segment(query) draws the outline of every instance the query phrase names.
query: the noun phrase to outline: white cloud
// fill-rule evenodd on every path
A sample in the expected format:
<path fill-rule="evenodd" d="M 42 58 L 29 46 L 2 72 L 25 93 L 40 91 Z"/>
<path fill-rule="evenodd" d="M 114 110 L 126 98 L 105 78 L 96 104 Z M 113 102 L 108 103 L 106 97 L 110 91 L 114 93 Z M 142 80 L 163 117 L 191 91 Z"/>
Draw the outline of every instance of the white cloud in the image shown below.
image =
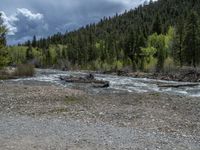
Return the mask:
<path fill-rule="evenodd" d="M 33 36 L 34 34 L 41 35 L 39 34 L 44 34 L 48 29 L 48 24 L 45 22 L 44 17 L 42 14 L 38 13 L 34 13 L 27 9 L 23 8 L 18 8 L 16 13 L 15 16 L 16 20 L 14 20 L 13 24 L 16 26 L 17 30 L 16 36 L 18 36 L 18 33 L 21 36 Z"/>
<path fill-rule="evenodd" d="M 23 16 L 24 16 L 30 20 L 39 20 L 43 19 L 43 15 L 39 13 L 34 13 L 36 14 L 33 13 L 29 10 L 25 8 L 18 8 L 17 11 L 17 15 L 16 16 L 22 15 Z"/>
<path fill-rule="evenodd" d="M 39 13 L 34 13 L 29 10 L 25 8 L 18 8 L 16 12 L 9 16 L 6 15 L 5 12 L 1 12 L 2 14 L 2 18 L 4 22 L 4 25 L 7 27 L 8 31 L 8 38 L 11 44 L 14 44 L 18 42 L 22 42 L 28 39 L 32 38 L 33 35 L 41 36 L 46 34 L 48 31 L 48 24 L 45 22 L 43 14 Z"/>
<path fill-rule="evenodd" d="M 2 10 L 0 13 L 3 15 L 1 16 L 3 20 L 3 24 L 7 27 L 8 31 L 8 35 L 15 35 L 16 31 L 17 33 L 17 29 L 14 25 L 13 22 L 17 20 L 18 19 L 13 16 L 8 17 Z"/>

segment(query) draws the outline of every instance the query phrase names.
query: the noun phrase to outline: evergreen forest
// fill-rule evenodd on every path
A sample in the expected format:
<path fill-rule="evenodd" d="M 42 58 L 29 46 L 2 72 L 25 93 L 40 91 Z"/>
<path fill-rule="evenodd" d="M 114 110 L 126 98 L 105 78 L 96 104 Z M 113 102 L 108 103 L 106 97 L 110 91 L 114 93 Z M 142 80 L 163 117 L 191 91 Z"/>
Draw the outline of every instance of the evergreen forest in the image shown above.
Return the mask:
<path fill-rule="evenodd" d="M 147 2 L 134 9 L 125 12 L 121 14 L 117 14 L 112 17 L 104 17 L 97 23 L 89 24 L 74 31 L 63 33 L 57 33 L 46 38 L 37 39 L 37 35 L 33 35 L 33 39 L 15 46 L 6 46 L 6 30 L 1 20 L 0 27 L 0 67 L 7 65 L 16 65 L 26 63 L 31 63 L 40 68 L 80 69 L 94 70 L 113 71 L 128 69 L 132 71 L 155 72 L 159 72 L 168 71 L 185 66 L 193 67 L 196 68 L 200 66 L 200 1 L 196 0 L 159 0 L 155 2 L 151 1 Z"/>

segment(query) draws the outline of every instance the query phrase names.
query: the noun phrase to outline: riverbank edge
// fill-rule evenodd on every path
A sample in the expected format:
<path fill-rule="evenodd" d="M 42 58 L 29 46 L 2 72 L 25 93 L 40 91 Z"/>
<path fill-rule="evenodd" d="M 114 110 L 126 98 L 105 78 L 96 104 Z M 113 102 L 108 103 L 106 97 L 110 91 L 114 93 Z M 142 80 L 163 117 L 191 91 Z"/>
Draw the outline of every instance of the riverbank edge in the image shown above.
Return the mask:
<path fill-rule="evenodd" d="M 123 70 L 113 71 L 102 71 L 84 70 L 67 70 L 70 71 L 79 71 L 90 74 L 97 74 L 112 75 L 126 77 L 139 78 L 143 78 L 159 80 L 171 81 L 180 82 L 191 82 L 200 83 L 200 70 L 192 68 L 187 68 L 185 69 L 180 69 L 170 72 L 159 72 L 161 73 L 155 72 L 149 72 L 151 73 L 143 72 L 139 72 L 141 71 L 136 72 L 122 71 Z"/>
<path fill-rule="evenodd" d="M 90 74 L 97 74 L 112 75 L 126 77 L 139 78 L 143 78 L 159 80 L 171 81 L 180 82 L 191 82 L 200 83 L 200 69 L 190 68 L 183 68 L 179 69 L 169 72 L 159 72 L 161 73 L 155 72 L 141 72 L 139 71 L 135 72 L 119 70 L 115 71 L 104 71 L 86 70 L 78 70 L 76 69 L 64 70 L 56 68 L 34 68 L 37 69 L 53 69 L 63 71 L 71 71 L 82 72 Z M 0 74 L 0 80 L 2 80 L 17 79 L 21 77 L 22 76 L 11 76 L 7 74 L 3 75 Z M 11 68 L 11 71 L 13 71 L 13 68 Z M 27 75 L 26 77 L 28 77 Z"/>

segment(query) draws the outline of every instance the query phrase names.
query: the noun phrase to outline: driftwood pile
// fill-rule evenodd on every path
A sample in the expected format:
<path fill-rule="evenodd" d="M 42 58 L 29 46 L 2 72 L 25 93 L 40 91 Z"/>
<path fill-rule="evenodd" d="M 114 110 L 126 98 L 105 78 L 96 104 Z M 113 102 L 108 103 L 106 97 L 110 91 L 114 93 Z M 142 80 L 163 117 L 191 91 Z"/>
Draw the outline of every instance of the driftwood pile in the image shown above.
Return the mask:
<path fill-rule="evenodd" d="M 79 83 L 92 84 L 93 87 L 98 88 L 106 88 L 110 86 L 109 81 L 107 81 L 99 80 L 95 79 L 94 75 L 90 74 L 84 77 L 80 77 L 66 76 L 60 76 L 60 80 L 70 83 Z"/>

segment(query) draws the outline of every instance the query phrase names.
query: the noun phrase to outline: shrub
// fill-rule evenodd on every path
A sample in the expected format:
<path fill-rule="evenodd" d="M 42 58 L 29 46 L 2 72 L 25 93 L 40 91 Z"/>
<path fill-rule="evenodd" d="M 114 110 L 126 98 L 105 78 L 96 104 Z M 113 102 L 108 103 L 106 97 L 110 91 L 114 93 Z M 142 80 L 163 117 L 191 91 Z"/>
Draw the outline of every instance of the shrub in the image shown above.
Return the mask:
<path fill-rule="evenodd" d="M 34 75 L 35 74 L 35 70 L 34 65 L 28 64 L 22 64 L 17 66 L 15 71 L 14 74 L 15 76 L 26 77 L 30 77 Z"/>
<path fill-rule="evenodd" d="M 151 58 L 151 61 L 150 59 L 148 63 L 145 63 L 144 67 L 144 71 L 147 72 L 151 72 L 151 73 L 156 71 L 156 69 L 157 59 L 155 58 Z"/>
<path fill-rule="evenodd" d="M 175 64 L 172 58 L 168 57 L 165 61 L 164 66 L 164 72 L 172 72 L 176 70 L 177 68 L 176 69 Z"/>
<path fill-rule="evenodd" d="M 113 66 L 114 68 L 113 69 L 117 71 L 122 69 L 123 67 L 123 63 L 120 61 L 114 61 Z"/>
<path fill-rule="evenodd" d="M 100 60 L 96 60 L 94 63 L 94 69 L 96 70 L 100 70 L 101 68 L 101 64 Z"/>
<path fill-rule="evenodd" d="M 111 70 L 111 66 L 106 62 L 103 63 L 101 69 L 102 67 L 103 71 L 110 71 Z"/>

